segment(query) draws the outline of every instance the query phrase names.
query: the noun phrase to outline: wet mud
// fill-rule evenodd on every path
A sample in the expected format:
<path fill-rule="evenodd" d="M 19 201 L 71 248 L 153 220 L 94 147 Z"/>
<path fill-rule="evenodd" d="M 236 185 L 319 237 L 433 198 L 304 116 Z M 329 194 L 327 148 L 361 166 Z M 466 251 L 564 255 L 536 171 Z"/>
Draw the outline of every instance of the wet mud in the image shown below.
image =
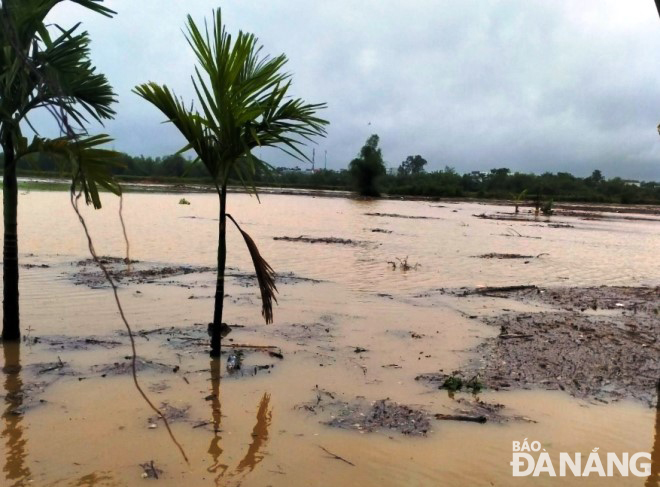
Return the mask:
<path fill-rule="evenodd" d="M 535 258 L 540 256 L 538 254 L 537 256 L 531 255 L 526 255 L 510 253 L 489 253 L 476 256 L 475 257 L 483 259 L 530 259 Z"/>
<path fill-rule="evenodd" d="M 430 414 L 424 410 L 396 403 L 386 399 L 370 402 L 362 397 L 357 397 L 350 401 L 340 400 L 340 394 L 318 389 L 316 389 L 316 400 L 296 406 L 296 409 L 307 411 L 312 414 L 322 416 L 321 422 L 329 426 L 357 431 L 364 433 L 395 431 L 404 435 L 426 436 L 431 429 Z"/>
<path fill-rule="evenodd" d="M 368 216 L 385 217 L 391 218 L 414 219 L 422 219 L 441 220 L 438 217 L 424 216 L 406 215 L 394 213 L 385 213 L 373 212 L 363 213 Z"/>
<path fill-rule="evenodd" d="M 167 278 L 195 273 L 213 272 L 216 268 L 205 266 L 177 265 L 162 265 L 134 260 L 128 262 L 123 258 L 105 256 L 100 258 L 101 263 L 104 264 L 110 275 L 117 284 L 141 284 L 159 282 Z M 85 259 L 72 264 L 76 268 L 70 277 L 75 284 L 88 286 L 93 289 L 110 287 L 102 271 L 93 259 Z"/>
<path fill-rule="evenodd" d="M 334 244 L 352 246 L 356 246 L 365 245 L 367 242 L 350 239 L 346 239 L 335 237 L 310 237 L 301 235 L 297 237 L 284 236 L 280 237 L 273 237 L 273 240 L 280 241 L 297 242 L 301 242 L 313 244 L 319 243 L 328 244 Z"/>
<path fill-rule="evenodd" d="M 474 350 L 477 357 L 455 374 L 462 382 L 477 377 L 484 388 L 498 390 L 539 388 L 549 390 L 562 390 L 576 397 L 603 403 L 626 398 L 633 398 L 652 406 L 657 399 L 655 392 L 660 373 L 660 287 L 646 287 L 538 288 L 534 286 L 513 286 L 506 288 L 486 288 L 485 292 L 473 291 L 457 295 L 483 295 L 545 306 L 546 310 L 535 312 L 509 312 L 481 319 L 486 323 L 499 329 L 498 335 L 485 341 Z M 418 379 L 438 388 L 447 388 L 448 376 L 441 372 L 421 375 Z"/>
<path fill-rule="evenodd" d="M 315 399 L 295 406 L 295 410 L 304 411 L 314 416 L 318 416 L 321 423 L 331 427 L 355 431 L 361 433 L 381 433 L 390 434 L 394 432 L 404 435 L 425 436 L 433 432 L 435 420 L 480 423 L 503 423 L 511 421 L 520 421 L 535 422 L 527 417 L 505 413 L 505 406 L 501 404 L 492 404 L 481 400 L 475 396 L 471 398 L 455 398 L 447 408 L 448 412 L 434 413 L 423 407 L 401 404 L 387 398 L 373 401 L 369 401 L 362 395 L 347 400 L 343 394 L 325 390 L 317 387 L 315 391 Z"/>

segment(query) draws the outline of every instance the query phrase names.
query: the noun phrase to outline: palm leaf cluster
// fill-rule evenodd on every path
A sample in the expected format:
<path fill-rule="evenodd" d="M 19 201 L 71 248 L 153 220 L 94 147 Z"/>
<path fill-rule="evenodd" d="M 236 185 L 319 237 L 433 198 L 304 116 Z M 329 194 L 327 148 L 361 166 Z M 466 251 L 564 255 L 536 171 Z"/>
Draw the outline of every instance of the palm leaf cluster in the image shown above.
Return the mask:
<path fill-rule="evenodd" d="M 45 19 L 52 9 L 64 0 L 3 0 L 0 4 L 0 140 L 14 148 L 16 159 L 39 150 L 51 153 L 60 162 L 69 164 L 70 173 L 77 176 L 79 186 L 85 193 L 87 201 L 100 208 L 98 192 L 100 186 L 119 195 L 120 187 L 111 180 L 108 169 L 100 167 L 111 159 L 116 162 L 109 151 L 101 150 L 97 145 L 111 141 L 106 135 L 79 138 L 89 120 L 101 122 L 114 116 L 116 112 L 111 108 L 117 99 L 105 76 L 97 72 L 90 60 L 90 41 L 88 33 L 79 29 L 80 23 L 68 29 L 55 25 L 47 25 Z M 21 123 L 30 124 L 29 115 L 31 110 L 45 108 L 54 115 L 66 137 L 50 140 L 39 136 L 29 145 L 23 136 Z M 102 0 L 69 0 L 104 16 L 112 16 L 114 12 L 102 4 Z"/>
<path fill-rule="evenodd" d="M 188 15 L 187 39 L 199 63 L 192 80 L 200 109 L 187 105 L 166 86 L 151 82 L 137 86 L 135 92 L 154 105 L 177 127 L 188 143 L 182 150 L 193 150 L 219 186 L 225 185 L 230 176 L 236 176 L 248 189 L 253 188 L 253 177 L 258 168 L 268 169 L 267 164 L 253 156 L 251 150 L 257 147 L 276 147 L 300 159 L 307 159 L 299 147 L 314 137 L 324 135 L 327 122 L 314 114 L 326 104 L 308 104 L 300 99 L 287 97 L 291 82 L 291 75 L 282 70 L 287 61 L 285 54 L 276 57 L 262 56 L 262 48 L 253 34 L 239 32 L 234 42 L 222 23 L 221 11 L 217 10 L 211 30 L 206 23 L 203 32 Z"/>
<path fill-rule="evenodd" d="M 180 151 L 193 150 L 214 180 L 220 199 L 220 238 L 218 258 L 218 282 L 216 292 L 216 317 L 222 317 L 222 298 L 224 294 L 226 187 L 230 178 L 240 180 L 244 187 L 255 192 L 254 177 L 258 170 L 269 170 L 269 165 L 252 154 L 252 150 L 258 147 L 275 147 L 298 159 L 307 159 L 300 147 L 317 136 L 324 136 L 327 121 L 316 116 L 316 112 L 324 108 L 326 104 L 309 104 L 298 98 L 289 97 L 292 76 L 283 69 L 287 62 L 286 56 L 269 57 L 262 54 L 262 48 L 253 34 L 239 32 L 235 39 L 227 32 L 222 22 L 221 10 L 216 10 L 211 27 L 206 22 L 202 30 L 188 15 L 186 38 L 196 57 L 198 64 L 192 77 L 197 104 L 188 105 L 165 85 L 150 82 L 139 85 L 134 90 L 137 94 L 157 107 L 181 133 L 188 143 Z M 251 237 L 240 228 L 234 219 L 230 216 L 240 231 L 250 252 L 261 291 L 263 315 L 267 323 L 272 322 L 272 303 L 275 299 L 275 275 L 270 265 L 263 259 Z M 212 354 L 219 354 L 219 347 L 215 347 L 212 337 Z"/>
<path fill-rule="evenodd" d="M 73 141 L 66 136 L 52 139 L 44 139 L 36 136 L 29 145 L 26 138 L 21 138 L 17 150 L 17 159 L 26 159 L 29 163 L 35 154 L 48 154 L 57 165 L 60 172 L 73 174 L 72 187 L 73 192 L 83 192 L 87 204 L 91 204 L 97 209 L 102 207 L 99 192 L 99 186 L 115 194 L 121 194 L 121 188 L 111 173 L 111 169 L 122 165 L 119 153 L 100 147 L 107 144 L 113 140 L 104 134 L 86 137 L 80 137 Z"/>

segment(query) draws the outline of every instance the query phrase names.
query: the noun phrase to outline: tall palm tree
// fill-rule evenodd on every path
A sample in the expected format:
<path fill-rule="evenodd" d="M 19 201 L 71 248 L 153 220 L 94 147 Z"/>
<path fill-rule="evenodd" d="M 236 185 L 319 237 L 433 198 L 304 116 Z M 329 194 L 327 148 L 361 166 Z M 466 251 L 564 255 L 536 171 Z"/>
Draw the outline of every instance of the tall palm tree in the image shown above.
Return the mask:
<path fill-rule="evenodd" d="M 20 321 L 19 317 L 17 211 L 18 198 L 16 170 L 20 158 L 38 150 L 51 152 L 76 175 L 76 180 L 85 192 L 88 201 L 100 208 L 97 185 L 104 186 L 117 194 L 119 188 L 111 179 L 107 168 L 97 165 L 110 154 L 95 147 L 100 143 L 109 141 L 105 136 L 95 137 L 79 140 L 71 125 L 82 127 L 88 116 L 97 121 L 112 118 L 115 113 L 110 106 L 115 102 L 115 96 L 105 76 L 96 72 L 89 59 L 89 38 L 87 32 L 78 32 L 78 25 L 68 29 L 46 24 L 45 19 L 52 9 L 64 0 L 1 0 L 0 5 L 0 142 L 4 156 L 3 202 L 4 211 L 3 296 L 3 340 L 17 340 L 20 336 Z M 67 137 L 51 141 L 37 137 L 30 145 L 22 135 L 21 124 L 30 124 L 28 117 L 31 111 L 39 108 L 46 108 L 54 114 Z M 101 4 L 103 0 L 69 0 L 106 17 L 115 13 Z M 84 169 L 84 160 L 95 161 L 89 170 Z M 80 157 L 88 149 L 94 151 L 89 157 Z"/>
<path fill-rule="evenodd" d="M 187 106 L 166 87 L 151 82 L 136 86 L 135 92 L 158 108 L 179 130 L 189 143 L 181 151 L 192 149 L 213 178 L 219 198 L 219 237 L 217 257 L 217 276 L 213 322 L 210 326 L 211 338 L 211 356 L 220 356 L 221 336 L 228 328 L 222 324 L 226 251 L 226 221 L 228 217 L 239 229 L 247 244 L 255 267 L 262 298 L 262 314 L 268 324 L 272 321 L 272 301 L 275 297 L 274 272 L 262 257 L 253 241 L 227 212 L 227 187 L 230 176 L 239 179 L 248 190 L 256 191 L 253 178 L 257 170 L 268 169 L 268 165 L 250 153 L 256 147 L 276 147 L 297 158 L 306 159 L 299 147 L 314 136 L 324 136 L 327 121 L 315 116 L 318 110 L 325 108 L 325 104 L 308 104 L 300 99 L 289 98 L 288 91 L 291 85 L 291 75 L 282 70 L 288 59 L 283 55 L 273 57 L 263 56 L 257 38 L 251 34 L 239 32 L 235 40 L 225 31 L 220 10 L 214 12 L 211 33 L 206 25 L 203 33 L 188 15 L 186 38 L 199 63 L 192 80 L 200 110 Z"/>

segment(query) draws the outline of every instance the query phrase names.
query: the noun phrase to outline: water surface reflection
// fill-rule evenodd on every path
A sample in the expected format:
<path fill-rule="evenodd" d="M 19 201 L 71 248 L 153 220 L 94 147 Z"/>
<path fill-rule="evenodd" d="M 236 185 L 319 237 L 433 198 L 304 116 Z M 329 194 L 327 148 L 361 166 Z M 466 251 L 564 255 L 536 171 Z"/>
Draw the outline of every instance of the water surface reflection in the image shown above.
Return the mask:
<path fill-rule="evenodd" d="M 265 448 L 269 439 L 269 430 L 272 420 L 272 409 L 270 405 L 271 394 L 264 393 L 257 408 L 256 421 L 251 434 L 251 441 L 245 454 L 236 467 L 228 473 L 229 466 L 221 461 L 221 457 L 224 450 L 221 446 L 222 437 L 220 435 L 222 418 L 220 396 L 220 388 L 221 374 L 220 369 L 221 359 L 212 359 L 210 363 L 211 379 L 211 399 L 213 434 L 208 452 L 211 456 L 212 465 L 206 470 L 211 473 L 219 472 L 215 479 L 215 485 L 226 485 L 227 480 L 237 476 L 244 477 L 254 470 L 257 465 L 265 458 Z"/>
<path fill-rule="evenodd" d="M 26 464 L 27 441 L 24 437 L 22 405 L 24 396 L 23 385 L 20 375 L 21 368 L 20 361 L 20 343 L 13 343 L 3 342 L 4 364 L 2 370 L 5 376 L 3 385 L 5 393 L 5 408 L 2 416 L 4 423 L 4 427 L 2 431 L 2 436 L 5 440 L 5 449 L 6 453 L 4 471 L 6 480 L 13 486 L 23 485 L 24 481 L 30 477 L 31 473 L 29 468 Z"/>

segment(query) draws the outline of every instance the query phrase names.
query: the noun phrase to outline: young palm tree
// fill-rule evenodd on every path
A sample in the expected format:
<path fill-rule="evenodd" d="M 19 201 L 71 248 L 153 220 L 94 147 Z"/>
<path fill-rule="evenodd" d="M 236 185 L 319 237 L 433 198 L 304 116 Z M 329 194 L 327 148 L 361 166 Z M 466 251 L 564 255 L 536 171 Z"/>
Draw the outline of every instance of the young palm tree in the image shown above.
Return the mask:
<path fill-rule="evenodd" d="M 324 136 L 327 122 L 314 114 L 326 104 L 307 104 L 301 100 L 287 97 L 292 77 L 282 70 L 288 59 L 283 55 L 275 57 L 261 56 L 261 47 L 254 35 L 240 32 L 234 42 L 222 23 L 221 10 L 216 10 L 211 33 L 206 25 L 203 33 L 188 15 L 187 39 L 197 58 L 199 64 L 192 79 L 201 111 L 192 106 L 188 107 L 166 87 L 151 82 L 137 86 L 135 92 L 158 108 L 179 130 L 189 143 L 181 151 L 192 149 L 213 178 L 220 201 L 219 218 L 219 238 L 217 258 L 217 279 L 213 322 L 210 326 L 211 336 L 211 356 L 220 356 L 221 335 L 229 329 L 222 323 L 226 253 L 226 221 L 229 217 L 244 237 L 254 263 L 262 298 L 262 313 L 267 323 L 272 322 L 272 301 L 275 297 L 274 272 L 262 257 L 253 241 L 227 212 L 227 187 L 230 176 L 239 179 L 247 189 L 255 191 L 253 178 L 257 169 L 269 169 L 268 165 L 250 154 L 255 147 L 277 147 L 299 159 L 307 159 L 299 147 L 314 136 Z"/>
<path fill-rule="evenodd" d="M 4 231 L 3 278 L 4 288 L 3 311 L 3 340 L 17 340 L 20 336 L 18 278 L 17 207 L 17 185 L 16 170 L 18 161 L 23 155 L 38 150 L 53 151 L 60 162 L 68 164 L 71 172 L 75 171 L 77 184 L 82 185 L 88 201 L 100 208 L 97 183 L 117 193 L 120 189 L 112 182 L 108 169 L 97 165 L 108 156 L 110 152 L 96 152 L 88 157 L 81 157 L 84 150 L 98 151 L 97 145 L 108 140 L 105 136 L 79 140 L 71 128 L 71 123 L 81 127 L 86 121 L 85 114 L 98 121 L 110 118 L 115 114 L 110 105 L 115 102 L 115 96 L 104 75 L 96 73 L 89 59 L 89 38 L 86 32 L 78 33 L 78 25 L 67 30 L 55 25 L 47 26 L 44 19 L 54 7 L 64 0 L 1 0 L 0 5 L 0 142 L 4 156 L 3 202 L 4 212 Z M 21 123 L 30 123 L 27 117 L 32 110 L 45 107 L 55 115 L 66 138 L 49 141 L 38 137 L 30 146 L 22 135 Z M 110 16 L 115 12 L 101 5 L 103 0 L 70 0 L 104 16 Z M 84 170 L 84 160 L 94 160 L 93 167 Z"/>

